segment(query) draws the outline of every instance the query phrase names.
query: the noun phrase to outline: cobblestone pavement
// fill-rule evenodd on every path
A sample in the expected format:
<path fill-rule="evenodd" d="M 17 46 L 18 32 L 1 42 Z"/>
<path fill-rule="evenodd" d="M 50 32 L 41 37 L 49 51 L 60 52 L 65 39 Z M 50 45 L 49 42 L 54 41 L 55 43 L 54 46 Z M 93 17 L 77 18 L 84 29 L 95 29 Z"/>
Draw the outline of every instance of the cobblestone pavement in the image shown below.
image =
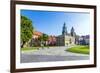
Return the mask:
<path fill-rule="evenodd" d="M 49 48 L 39 48 L 39 50 L 34 51 L 22 52 L 21 55 L 21 63 L 37 62 L 41 62 L 54 61 L 64 61 L 77 60 L 88 60 L 89 59 L 89 55 L 82 54 L 72 53 L 65 50 L 69 48 L 65 47 L 51 47 Z"/>

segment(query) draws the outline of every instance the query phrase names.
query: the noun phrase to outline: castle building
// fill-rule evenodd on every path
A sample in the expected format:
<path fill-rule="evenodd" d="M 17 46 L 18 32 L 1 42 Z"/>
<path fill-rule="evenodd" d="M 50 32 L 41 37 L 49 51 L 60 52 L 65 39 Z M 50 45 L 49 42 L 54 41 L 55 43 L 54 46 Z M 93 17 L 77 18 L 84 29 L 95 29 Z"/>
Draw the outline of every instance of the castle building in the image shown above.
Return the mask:
<path fill-rule="evenodd" d="M 33 35 L 32 38 L 37 39 L 41 36 L 43 35 L 43 33 L 38 31 L 33 31 Z"/>
<path fill-rule="evenodd" d="M 30 44 L 31 48 L 33 46 L 40 46 L 40 41 L 38 40 L 40 36 L 41 37 L 43 34 L 44 33 L 37 31 L 33 31 L 32 40 L 31 38 Z"/>
<path fill-rule="evenodd" d="M 65 46 L 74 45 L 75 43 L 75 34 L 76 36 L 73 26 L 71 29 L 70 33 L 67 32 L 67 28 L 65 22 L 62 28 L 62 35 L 57 36 L 56 41 L 57 41 L 56 45 L 57 43 L 57 46 Z"/>
<path fill-rule="evenodd" d="M 48 39 L 48 45 L 51 46 L 55 46 L 56 44 L 56 36 L 49 36 Z"/>
<path fill-rule="evenodd" d="M 64 22 L 62 29 L 62 34 L 57 36 L 52 35 L 51 37 L 49 34 L 48 39 L 46 42 L 47 42 L 47 45 L 52 46 L 69 46 L 77 44 L 78 45 L 89 45 L 89 35 L 80 36 L 75 33 L 74 27 L 73 26 L 68 34 L 67 28 L 65 23 Z M 34 31 L 33 34 L 32 38 L 30 42 L 30 46 L 41 46 L 41 41 L 39 40 L 39 36 L 40 38 L 43 34 L 43 33 L 38 31 Z"/>

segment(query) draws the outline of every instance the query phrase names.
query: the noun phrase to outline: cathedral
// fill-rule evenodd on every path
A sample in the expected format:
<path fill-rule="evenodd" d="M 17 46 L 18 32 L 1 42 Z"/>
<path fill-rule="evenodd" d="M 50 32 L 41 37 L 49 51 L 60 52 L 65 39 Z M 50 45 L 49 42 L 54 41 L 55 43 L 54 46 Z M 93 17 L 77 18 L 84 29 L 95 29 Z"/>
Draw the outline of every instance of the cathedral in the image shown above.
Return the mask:
<path fill-rule="evenodd" d="M 76 34 L 73 27 L 71 28 L 70 33 L 67 32 L 67 28 L 65 22 L 62 28 L 62 35 L 57 36 L 56 41 L 57 39 L 57 44 L 56 42 L 57 46 L 67 46 L 74 45 L 76 41 L 75 38 L 76 40 L 75 36 L 76 38 Z"/>
<path fill-rule="evenodd" d="M 47 44 L 47 45 L 52 46 L 71 46 L 76 44 L 79 45 L 89 45 L 89 35 L 86 35 L 80 36 L 76 34 L 74 29 L 73 26 L 70 30 L 70 32 L 67 31 L 67 28 L 65 23 L 64 22 L 62 29 L 62 34 L 57 36 L 53 36 L 49 35 L 47 42 L 46 40 Z M 43 35 L 43 33 L 38 31 L 34 31 L 33 34 L 33 36 L 30 42 L 30 46 L 32 47 L 33 46 L 40 46 L 41 44 L 40 39 L 39 41 L 39 37 Z"/>

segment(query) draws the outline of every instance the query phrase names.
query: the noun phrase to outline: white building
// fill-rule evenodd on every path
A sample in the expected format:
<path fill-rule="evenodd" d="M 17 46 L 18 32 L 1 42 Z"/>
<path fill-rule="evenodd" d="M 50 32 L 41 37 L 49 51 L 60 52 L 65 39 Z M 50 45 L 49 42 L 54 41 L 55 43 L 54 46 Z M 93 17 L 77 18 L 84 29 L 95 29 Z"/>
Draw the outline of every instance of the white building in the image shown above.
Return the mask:
<path fill-rule="evenodd" d="M 65 46 L 74 45 L 75 43 L 75 35 L 76 35 L 74 31 L 74 28 L 72 26 L 71 31 L 70 33 L 67 32 L 67 28 L 65 22 L 62 29 L 62 35 L 57 36 L 56 38 L 57 42 L 57 46 Z"/>

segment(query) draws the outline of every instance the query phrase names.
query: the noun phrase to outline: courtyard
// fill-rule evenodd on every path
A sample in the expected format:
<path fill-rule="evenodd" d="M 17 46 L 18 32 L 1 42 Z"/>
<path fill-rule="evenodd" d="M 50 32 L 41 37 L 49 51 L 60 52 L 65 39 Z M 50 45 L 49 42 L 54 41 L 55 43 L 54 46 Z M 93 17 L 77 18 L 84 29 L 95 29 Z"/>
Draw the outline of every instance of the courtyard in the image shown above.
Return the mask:
<path fill-rule="evenodd" d="M 64 46 L 60 46 L 54 47 L 56 46 L 52 47 L 43 47 L 45 48 L 40 47 L 37 49 L 33 50 L 21 51 L 21 63 L 25 63 L 38 62 L 44 62 L 59 61 L 66 61 L 81 60 L 89 60 L 89 54 L 85 54 L 73 53 L 66 50 L 70 47 Z"/>

